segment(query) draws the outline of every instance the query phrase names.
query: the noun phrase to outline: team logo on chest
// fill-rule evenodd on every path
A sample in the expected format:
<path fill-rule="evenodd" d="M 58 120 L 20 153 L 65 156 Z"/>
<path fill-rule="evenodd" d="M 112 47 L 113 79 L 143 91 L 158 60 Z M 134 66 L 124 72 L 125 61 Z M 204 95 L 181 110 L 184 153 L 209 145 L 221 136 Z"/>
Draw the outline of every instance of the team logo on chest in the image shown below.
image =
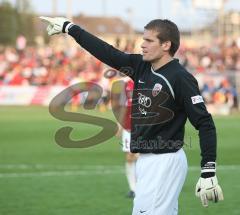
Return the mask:
<path fill-rule="evenodd" d="M 156 97 L 160 92 L 162 88 L 162 85 L 160 83 L 156 83 L 153 88 L 152 93 L 153 97 Z"/>

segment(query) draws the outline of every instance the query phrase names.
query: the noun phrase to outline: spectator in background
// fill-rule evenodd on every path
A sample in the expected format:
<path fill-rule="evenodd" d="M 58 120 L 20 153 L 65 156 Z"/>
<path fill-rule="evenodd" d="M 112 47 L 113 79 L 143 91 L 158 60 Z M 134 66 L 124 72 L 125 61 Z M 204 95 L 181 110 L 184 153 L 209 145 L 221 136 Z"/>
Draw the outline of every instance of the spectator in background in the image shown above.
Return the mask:
<path fill-rule="evenodd" d="M 27 42 L 23 37 L 19 36 L 16 42 L 16 48 L 8 47 L 1 48 L 0 53 L 0 85 L 26 85 L 41 86 L 62 85 L 67 86 L 71 84 L 71 80 L 81 80 L 90 81 L 101 84 L 102 83 L 109 87 L 101 77 L 102 72 L 104 71 L 105 67 L 101 62 L 84 51 L 76 48 L 60 51 L 54 48 L 46 47 L 36 48 L 38 47 L 28 47 Z M 183 44 L 182 48 L 178 52 L 178 56 L 182 64 L 190 70 L 188 71 L 193 71 L 196 76 L 208 74 L 218 74 L 221 76 L 225 77 L 227 72 L 230 71 L 236 72 L 240 70 L 240 43 L 233 40 L 231 43 L 227 44 L 215 42 L 210 45 L 200 47 L 190 48 Z M 200 87 L 207 102 L 213 103 L 218 101 L 222 92 L 222 87 L 219 87 L 219 83 L 204 80 L 202 85 Z M 237 107 L 237 93 L 230 81 L 228 84 L 228 101 L 233 100 L 233 106 Z M 135 46 L 135 41 L 128 40 L 122 50 L 128 53 L 132 52 Z M 123 41 L 118 38 L 116 40 L 116 44 L 119 48 Z M 102 110 L 106 109 L 102 105 Z M 224 84 L 224 89 L 226 88 L 226 84 Z M 105 90 L 105 93 L 111 89 Z"/>

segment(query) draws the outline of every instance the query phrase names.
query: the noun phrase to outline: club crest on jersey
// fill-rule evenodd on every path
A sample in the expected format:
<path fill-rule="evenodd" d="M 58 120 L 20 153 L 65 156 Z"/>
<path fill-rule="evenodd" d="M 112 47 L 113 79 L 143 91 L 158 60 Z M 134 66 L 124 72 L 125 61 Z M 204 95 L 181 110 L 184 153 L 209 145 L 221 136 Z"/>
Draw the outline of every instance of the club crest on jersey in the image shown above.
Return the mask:
<path fill-rule="evenodd" d="M 156 97 L 160 92 L 162 88 L 162 85 L 160 83 L 156 83 L 153 88 L 152 93 L 153 97 Z"/>

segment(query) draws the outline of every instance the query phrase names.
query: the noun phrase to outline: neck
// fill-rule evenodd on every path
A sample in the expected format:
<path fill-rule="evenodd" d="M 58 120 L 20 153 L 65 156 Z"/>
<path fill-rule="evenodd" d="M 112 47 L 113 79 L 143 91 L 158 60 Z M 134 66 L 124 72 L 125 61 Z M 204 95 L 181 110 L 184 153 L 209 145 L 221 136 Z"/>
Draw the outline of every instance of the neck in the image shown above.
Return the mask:
<path fill-rule="evenodd" d="M 173 57 L 169 55 L 164 55 L 159 59 L 158 59 L 155 61 L 151 62 L 153 69 L 156 70 L 160 68 L 166 64 L 173 60 Z"/>

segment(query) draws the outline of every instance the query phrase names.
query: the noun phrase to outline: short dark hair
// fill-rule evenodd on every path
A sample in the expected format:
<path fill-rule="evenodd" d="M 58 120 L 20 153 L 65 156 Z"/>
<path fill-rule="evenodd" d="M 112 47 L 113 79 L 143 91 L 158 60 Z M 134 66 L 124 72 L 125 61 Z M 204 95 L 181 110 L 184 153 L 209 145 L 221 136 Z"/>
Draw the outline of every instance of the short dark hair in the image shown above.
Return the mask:
<path fill-rule="evenodd" d="M 158 36 L 157 36 L 160 42 L 164 42 L 169 41 L 171 42 L 171 46 L 169 52 L 170 55 L 173 56 L 175 56 L 174 55 L 178 49 L 180 44 L 180 33 L 176 24 L 171 21 L 167 19 L 157 19 L 150 21 L 144 28 L 144 29 L 149 30 L 153 30 L 157 32 L 158 32 Z"/>

